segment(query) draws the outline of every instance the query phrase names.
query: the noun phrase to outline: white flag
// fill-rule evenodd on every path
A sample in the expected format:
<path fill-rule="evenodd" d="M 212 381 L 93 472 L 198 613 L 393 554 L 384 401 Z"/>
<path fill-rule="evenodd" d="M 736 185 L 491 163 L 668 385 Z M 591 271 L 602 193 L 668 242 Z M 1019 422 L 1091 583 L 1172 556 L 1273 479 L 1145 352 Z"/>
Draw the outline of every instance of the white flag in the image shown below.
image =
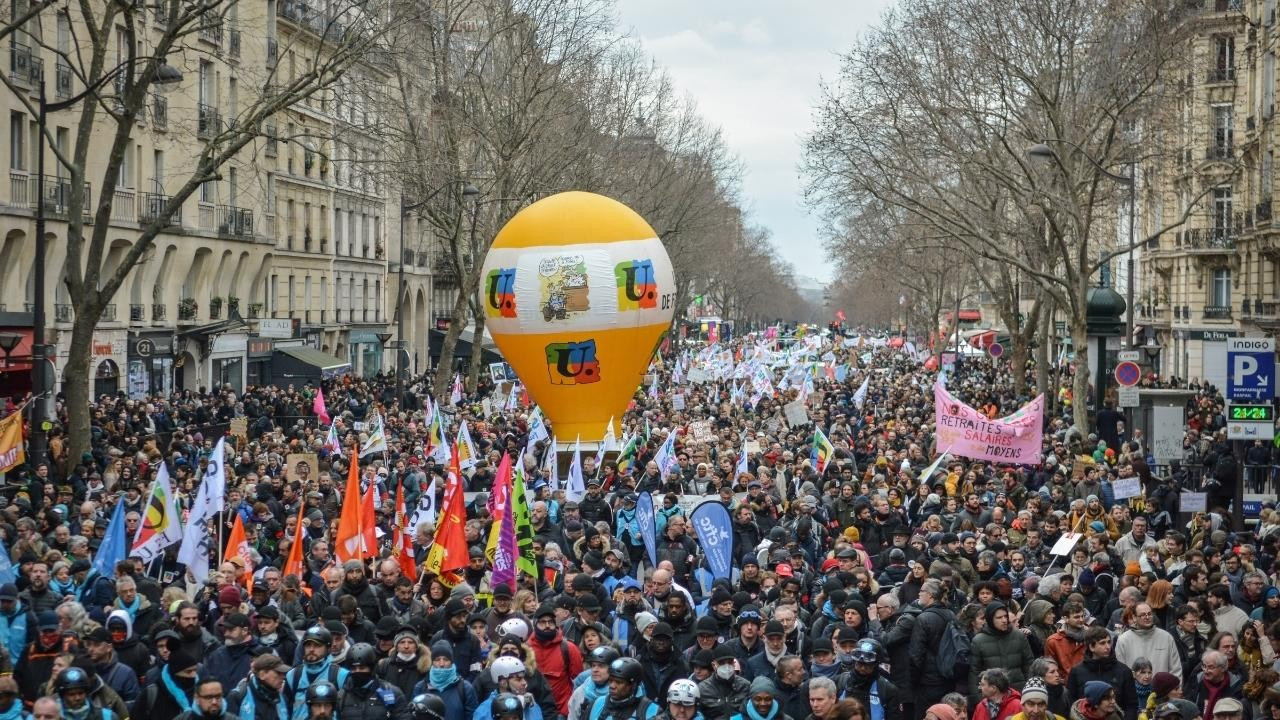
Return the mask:
<path fill-rule="evenodd" d="M 552 492 L 560 490 L 560 480 L 558 476 L 558 447 L 557 440 L 553 437 L 545 453 L 544 464 L 549 473 L 548 481 Z"/>
<path fill-rule="evenodd" d="M 436 516 L 436 488 L 437 478 L 433 476 L 431 483 L 420 496 L 417 506 L 408 529 L 416 535 L 416 530 L 424 521 L 434 525 Z"/>
<path fill-rule="evenodd" d="M 528 434 L 527 449 L 531 451 L 537 442 L 549 439 L 549 433 L 543 420 L 543 416 L 540 407 L 536 407 L 530 415 L 528 421 L 529 430 Z"/>
<path fill-rule="evenodd" d="M 746 446 L 746 442 L 744 439 L 742 450 L 737 465 L 736 472 L 739 476 L 745 473 L 749 473 L 748 455 Z"/>
<path fill-rule="evenodd" d="M 582 471 L 580 448 L 580 438 L 575 444 L 574 454 L 569 470 L 568 482 L 566 488 L 566 501 L 580 502 L 585 496 L 586 492 Z"/>
<path fill-rule="evenodd" d="M 677 458 L 674 448 L 675 432 L 672 428 L 663 444 L 660 448 L 654 459 L 659 469 L 661 478 L 665 480 L 669 474 L 677 466 Z"/>
<path fill-rule="evenodd" d="M 183 540 L 181 521 L 177 509 L 166 465 L 161 463 L 155 480 L 152 484 L 149 498 L 145 508 L 144 515 L 132 541 L 130 554 L 139 557 L 143 563 L 148 563 L 162 553 L 164 549 Z"/>
<path fill-rule="evenodd" d="M 855 392 L 853 396 L 853 401 L 858 410 L 862 409 L 866 399 L 870 376 L 868 375 L 864 380 L 860 387 Z"/>
<path fill-rule="evenodd" d="M 207 521 L 223 511 L 225 504 L 225 437 L 219 439 L 209 459 L 195 500 L 189 513 L 178 557 L 179 561 L 186 565 L 197 582 L 202 584 L 208 579 L 210 540 Z"/>
<path fill-rule="evenodd" d="M 607 426 L 603 439 L 600 443 L 598 451 L 595 460 L 597 473 L 602 466 L 606 452 L 615 451 L 619 449 L 613 428 L 614 422 L 614 418 L 612 415 Z"/>
<path fill-rule="evenodd" d="M 371 454 L 380 452 L 385 453 L 388 449 L 386 439 L 383 419 L 380 413 L 375 412 L 374 416 L 370 423 L 368 433 L 368 438 L 361 447 L 359 453 L 359 457 L 363 458 Z"/>
<path fill-rule="evenodd" d="M 457 437 L 457 441 L 459 460 L 459 468 L 464 471 L 472 470 L 477 463 L 476 450 L 471 438 L 466 420 L 463 420 L 458 430 Z"/>

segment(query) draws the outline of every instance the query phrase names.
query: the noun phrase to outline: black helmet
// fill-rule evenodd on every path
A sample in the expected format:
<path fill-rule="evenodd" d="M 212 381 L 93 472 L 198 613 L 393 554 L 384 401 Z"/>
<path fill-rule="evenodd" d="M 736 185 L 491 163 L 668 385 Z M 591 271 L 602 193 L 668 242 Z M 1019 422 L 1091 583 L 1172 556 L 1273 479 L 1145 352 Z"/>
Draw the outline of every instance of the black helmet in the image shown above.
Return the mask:
<path fill-rule="evenodd" d="M 621 657 L 619 652 L 611 646 L 607 645 L 600 645 L 590 652 L 586 660 L 586 664 L 600 664 L 609 665 Z"/>
<path fill-rule="evenodd" d="M 867 638 L 859 640 L 852 654 L 852 659 L 856 662 L 873 664 L 878 662 L 883 654 L 883 648 L 880 642 L 874 639 Z"/>
<path fill-rule="evenodd" d="M 446 710 L 444 701 L 437 695 L 427 693 L 418 695 L 412 699 L 411 704 L 414 720 L 444 720 Z"/>
<path fill-rule="evenodd" d="M 306 630 L 302 639 L 302 643 L 304 646 L 308 643 L 322 643 L 326 648 L 330 646 L 332 642 L 332 635 L 329 630 L 320 625 L 316 625 Z"/>
<path fill-rule="evenodd" d="M 365 643 L 357 643 L 350 650 L 348 654 L 348 664 L 350 667 L 359 666 L 364 666 L 373 669 L 377 666 L 378 656 L 377 652 L 371 644 Z"/>
<path fill-rule="evenodd" d="M 84 670 L 78 667 L 68 667 L 60 672 L 55 682 L 54 690 L 57 694 L 61 695 L 71 690 L 82 690 L 87 693 L 91 688 L 91 681 L 88 673 Z"/>
<path fill-rule="evenodd" d="M 622 657 L 613 661 L 609 666 L 609 677 L 623 680 L 633 684 L 640 683 L 643 675 L 643 668 L 639 660 L 629 657 Z"/>
<path fill-rule="evenodd" d="M 305 698 L 307 705 L 328 703 L 329 704 L 336 704 L 338 693 L 337 688 L 332 683 L 322 680 L 309 685 L 306 691 Z"/>
<path fill-rule="evenodd" d="M 491 715 L 495 718 L 508 715 L 517 715 L 523 717 L 524 711 L 524 706 L 522 701 L 517 695 L 509 693 L 499 693 L 493 702 Z"/>

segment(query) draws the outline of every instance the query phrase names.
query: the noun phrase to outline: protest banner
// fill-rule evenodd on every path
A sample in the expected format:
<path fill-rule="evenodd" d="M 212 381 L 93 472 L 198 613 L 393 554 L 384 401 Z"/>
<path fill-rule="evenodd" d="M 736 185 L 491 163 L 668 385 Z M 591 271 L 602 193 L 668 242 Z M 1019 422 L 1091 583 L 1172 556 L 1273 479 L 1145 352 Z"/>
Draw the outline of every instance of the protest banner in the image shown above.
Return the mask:
<path fill-rule="evenodd" d="M 1035 464 L 1040 462 L 1043 420 L 1044 396 L 1040 395 L 1010 416 L 993 420 L 956 398 L 940 383 L 934 383 L 935 409 L 938 446 L 950 448 L 953 455 L 996 462 Z"/>

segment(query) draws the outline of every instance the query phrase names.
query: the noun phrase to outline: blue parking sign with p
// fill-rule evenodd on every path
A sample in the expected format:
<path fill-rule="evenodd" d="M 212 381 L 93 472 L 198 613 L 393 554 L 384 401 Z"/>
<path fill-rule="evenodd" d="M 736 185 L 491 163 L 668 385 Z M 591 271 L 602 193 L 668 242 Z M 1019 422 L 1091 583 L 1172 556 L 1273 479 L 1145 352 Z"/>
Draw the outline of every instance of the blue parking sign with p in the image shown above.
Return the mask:
<path fill-rule="evenodd" d="M 1227 349 L 1227 397 L 1232 400 L 1269 401 L 1276 395 L 1275 368 L 1275 338 L 1247 337 L 1228 338 Z"/>

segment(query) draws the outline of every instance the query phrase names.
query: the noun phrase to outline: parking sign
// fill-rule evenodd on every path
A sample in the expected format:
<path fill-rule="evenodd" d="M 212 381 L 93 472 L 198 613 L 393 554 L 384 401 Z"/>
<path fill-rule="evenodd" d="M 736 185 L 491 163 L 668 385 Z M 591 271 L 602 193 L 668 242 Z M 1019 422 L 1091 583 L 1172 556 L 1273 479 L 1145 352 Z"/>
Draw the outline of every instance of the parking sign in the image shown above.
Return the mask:
<path fill-rule="evenodd" d="M 1275 395 L 1275 338 L 1247 337 L 1233 337 L 1227 339 L 1227 398 L 1234 400 L 1245 400 L 1257 402 L 1270 401 Z"/>

